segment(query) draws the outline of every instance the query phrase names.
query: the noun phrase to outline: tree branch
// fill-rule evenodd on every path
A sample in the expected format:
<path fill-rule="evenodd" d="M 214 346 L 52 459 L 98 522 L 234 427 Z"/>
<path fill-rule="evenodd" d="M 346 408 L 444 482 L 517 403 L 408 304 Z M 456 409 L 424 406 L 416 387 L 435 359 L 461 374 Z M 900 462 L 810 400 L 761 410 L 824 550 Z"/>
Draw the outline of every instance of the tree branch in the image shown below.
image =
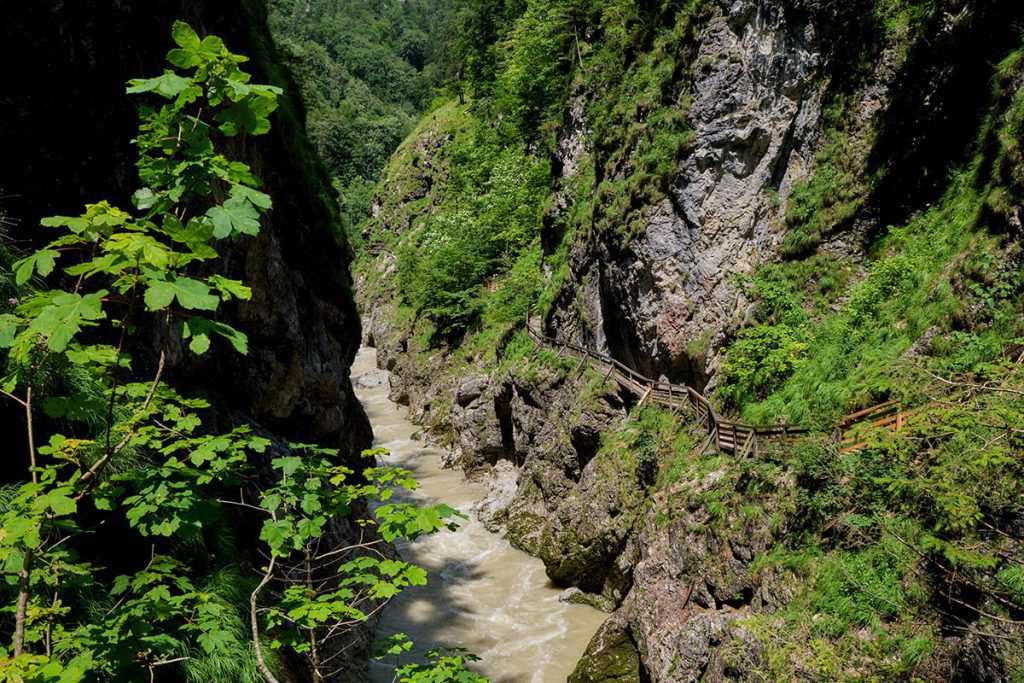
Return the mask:
<path fill-rule="evenodd" d="M 273 575 L 276 559 L 272 556 L 262 579 L 250 595 L 250 622 L 255 653 L 258 667 L 266 683 L 280 683 L 266 664 L 260 638 L 258 614 L 258 596 L 271 580 Z"/>

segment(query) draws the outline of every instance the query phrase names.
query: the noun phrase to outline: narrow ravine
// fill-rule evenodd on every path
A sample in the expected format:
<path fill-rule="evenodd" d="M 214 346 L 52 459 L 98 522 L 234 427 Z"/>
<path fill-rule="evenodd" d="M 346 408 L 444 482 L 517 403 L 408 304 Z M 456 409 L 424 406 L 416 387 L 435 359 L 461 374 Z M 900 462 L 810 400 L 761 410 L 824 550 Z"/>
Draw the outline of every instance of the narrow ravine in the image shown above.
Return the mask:
<path fill-rule="evenodd" d="M 589 607 L 559 602 L 559 590 L 548 581 L 541 561 L 514 548 L 470 515 L 457 532 L 444 532 L 398 547 L 402 557 L 428 570 L 428 585 L 406 590 L 384 610 L 378 629 L 380 635 L 401 632 L 411 637 L 420 653 L 440 645 L 463 647 L 483 658 L 477 669 L 496 683 L 553 683 L 565 681 L 606 615 Z M 483 488 L 468 481 L 460 471 L 440 468 L 442 452 L 413 437 L 419 429 L 407 419 L 406 410 L 389 399 L 386 373 L 376 370 L 374 350 L 362 348 L 352 368 L 353 383 L 374 428 L 375 444 L 391 451 L 387 462 L 413 470 L 421 486 L 414 499 L 445 503 L 467 513 L 483 495 Z M 373 665 L 373 681 L 391 682 L 390 666 Z M 381 382 L 358 380 L 373 373 L 380 373 Z"/>

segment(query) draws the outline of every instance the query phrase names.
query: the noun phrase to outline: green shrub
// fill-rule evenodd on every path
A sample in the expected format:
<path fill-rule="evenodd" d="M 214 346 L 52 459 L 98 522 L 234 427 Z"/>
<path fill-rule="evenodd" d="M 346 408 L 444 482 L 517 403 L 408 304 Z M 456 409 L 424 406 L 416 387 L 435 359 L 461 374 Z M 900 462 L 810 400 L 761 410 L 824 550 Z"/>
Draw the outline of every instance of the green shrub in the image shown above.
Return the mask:
<path fill-rule="evenodd" d="M 546 194 L 549 173 L 547 165 L 512 149 L 500 150 L 496 147 L 469 147 L 459 144 L 454 147 L 449 158 L 457 184 L 442 210 L 407 240 L 398 253 L 398 281 L 403 298 L 418 312 L 429 317 L 440 335 L 449 339 L 458 339 L 476 324 L 486 309 L 495 321 L 523 316 L 529 299 L 536 295 L 539 278 L 539 252 L 525 250 L 537 240 L 542 199 Z M 493 304 L 488 307 L 491 292 L 498 293 Z"/>
<path fill-rule="evenodd" d="M 763 398 L 767 393 L 780 385 L 800 363 L 809 345 L 797 340 L 793 330 L 785 324 L 775 325 L 760 325 L 743 330 L 729 347 L 723 369 L 725 377 L 725 390 L 735 404 L 740 405 L 749 400 Z"/>

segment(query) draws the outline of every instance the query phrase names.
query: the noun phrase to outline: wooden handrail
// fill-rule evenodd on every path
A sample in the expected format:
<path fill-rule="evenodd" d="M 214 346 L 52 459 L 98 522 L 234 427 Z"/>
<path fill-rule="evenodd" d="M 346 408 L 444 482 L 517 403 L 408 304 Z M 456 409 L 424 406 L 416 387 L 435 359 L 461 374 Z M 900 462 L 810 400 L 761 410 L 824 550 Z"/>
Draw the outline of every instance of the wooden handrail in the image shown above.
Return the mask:
<path fill-rule="evenodd" d="M 846 425 L 858 421 L 862 418 L 869 415 L 887 410 L 891 410 L 898 407 L 896 401 L 887 401 L 856 412 L 845 416 L 840 423 L 840 426 Z"/>
<path fill-rule="evenodd" d="M 614 374 L 617 382 L 643 397 L 642 401 L 650 400 L 674 407 L 688 406 L 718 451 L 727 451 L 738 455 L 758 454 L 760 439 L 783 442 L 793 441 L 812 432 L 809 428 L 782 422 L 762 425 L 757 425 L 722 418 L 705 396 L 691 386 L 653 380 L 632 369 L 616 359 L 596 351 L 546 335 L 534 329 L 527 317 L 526 328 L 530 337 L 540 344 L 559 347 L 559 356 L 565 348 L 582 356 L 582 360 L 589 358 L 608 366 L 605 379 Z M 905 419 L 912 411 L 903 411 L 897 401 L 887 401 L 847 415 L 837 424 L 838 437 L 829 441 L 844 454 L 868 445 L 861 439 L 864 431 L 882 428 L 901 431 Z M 855 430 L 859 433 L 847 436 L 845 432 Z"/>

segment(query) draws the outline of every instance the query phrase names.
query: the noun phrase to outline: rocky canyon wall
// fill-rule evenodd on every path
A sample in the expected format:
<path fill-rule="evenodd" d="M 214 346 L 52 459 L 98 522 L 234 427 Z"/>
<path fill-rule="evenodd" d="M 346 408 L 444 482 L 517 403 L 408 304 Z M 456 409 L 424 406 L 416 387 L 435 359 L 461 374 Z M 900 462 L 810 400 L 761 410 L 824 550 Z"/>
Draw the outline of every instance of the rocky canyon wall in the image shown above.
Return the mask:
<path fill-rule="evenodd" d="M 641 217 L 639 230 L 603 230 L 597 221 L 564 227 L 582 204 L 595 216 L 606 210 L 605 183 L 626 182 L 641 170 L 630 162 L 602 164 L 603 142 L 595 139 L 593 117 L 606 93 L 588 89 L 586 77 L 571 79 L 551 153 L 554 177 L 541 231 L 544 264 L 556 290 L 538 323 L 547 334 L 610 355 L 647 376 L 686 383 L 710 393 L 721 383 L 726 348 L 755 315 L 755 302 L 744 283 L 763 265 L 816 255 L 845 263 L 855 280 L 863 277 L 874 238 L 927 208 L 948 185 L 947 170 L 966 159 L 991 102 L 991 66 L 1020 44 L 1012 25 L 1023 18 L 1014 3 L 943 2 L 918 25 L 903 22 L 908 15 L 885 15 L 876 4 L 780 0 L 705 2 L 692 38 L 671 47 L 685 57 L 661 107 L 685 113 L 688 140 L 671 160 L 670 183 L 652 202 L 633 195 L 627 210 Z M 453 463 L 490 482 L 492 493 L 477 512 L 519 546 L 542 558 L 553 581 L 577 589 L 566 597 L 614 610 L 571 681 L 639 681 L 752 680 L 772 635 L 746 626 L 745 618 L 785 608 L 802 585 L 799 575 L 756 564 L 797 524 L 799 486 L 791 467 L 725 463 L 706 450 L 683 416 L 673 417 L 674 427 L 644 425 L 631 411 L 640 399 L 572 360 L 545 357 L 510 329 L 489 344 L 425 344 L 396 287 L 396 254 L 440 210 L 453 167 L 445 151 L 473 114 L 430 114 L 393 163 L 381 187 L 373 218 L 364 234 L 371 248 L 358 267 L 357 284 L 368 340 L 393 376 L 393 393 L 435 437 L 453 447 Z M 1006 674 L 990 646 L 970 637 L 947 637 L 915 670 L 925 680 L 998 680 Z M 650 427 L 690 454 L 685 469 L 652 485 L 638 435 Z M 793 670 L 808 673 L 813 653 L 798 646 L 792 655 Z M 599 29 L 583 27 L 577 41 L 600 40 Z M 568 254 L 564 280 L 555 272 L 560 254 Z M 591 54 L 584 49 L 576 57 L 583 70 Z M 658 17 L 667 28 L 677 15 Z M 736 504 L 723 512 L 723 496 Z"/>

